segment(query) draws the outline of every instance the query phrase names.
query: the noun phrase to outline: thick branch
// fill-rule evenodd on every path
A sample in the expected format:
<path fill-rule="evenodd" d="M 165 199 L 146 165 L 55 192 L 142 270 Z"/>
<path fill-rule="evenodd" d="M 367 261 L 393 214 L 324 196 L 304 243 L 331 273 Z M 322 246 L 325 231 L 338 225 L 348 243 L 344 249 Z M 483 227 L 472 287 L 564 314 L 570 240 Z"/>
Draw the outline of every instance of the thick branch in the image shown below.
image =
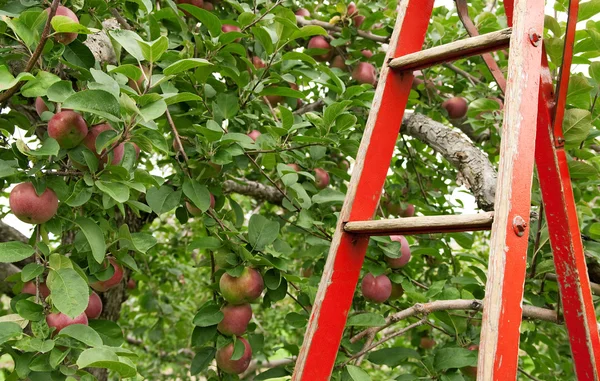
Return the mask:
<path fill-rule="evenodd" d="M 291 358 L 285 358 L 283 359 L 267 361 L 262 361 L 252 360 L 249 366 L 246 371 L 240 375 L 240 379 L 245 379 L 249 376 L 254 374 L 257 370 L 266 369 L 270 369 L 295 363 L 295 359 Z"/>
<path fill-rule="evenodd" d="M 241 179 L 236 180 L 227 180 L 223 182 L 223 191 L 225 194 L 230 193 L 236 193 L 254 198 L 258 200 L 264 200 L 276 205 L 281 205 L 283 201 L 283 195 L 276 187 L 268 186 L 258 182 Z"/>
<path fill-rule="evenodd" d="M 21 271 L 17 265 L 10 263 L 0 263 L 0 294 L 12 295 L 12 285 L 5 281 L 6 278 L 12 275 Z M 26 237 L 18 231 L 12 227 L 1 221 L 0 222 L 0 242 L 4 242 L 19 241 L 25 243 L 29 242 L 28 241 L 27 237 Z"/>

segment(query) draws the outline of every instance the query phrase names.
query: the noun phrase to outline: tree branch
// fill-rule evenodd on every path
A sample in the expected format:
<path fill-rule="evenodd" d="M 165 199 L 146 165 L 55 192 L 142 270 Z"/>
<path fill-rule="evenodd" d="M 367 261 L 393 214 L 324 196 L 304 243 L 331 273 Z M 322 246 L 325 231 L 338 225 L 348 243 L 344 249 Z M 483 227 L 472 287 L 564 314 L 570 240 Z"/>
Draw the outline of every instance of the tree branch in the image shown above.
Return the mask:
<path fill-rule="evenodd" d="M 258 182 L 241 179 L 236 179 L 234 180 L 227 180 L 223 182 L 223 191 L 225 194 L 230 193 L 236 193 L 254 198 L 258 200 L 264 200 L 276 205 L 281 205 L 284 198 L 282 193 L 277 188 L 270 186 L 268 186 Z"/>
<path fill-rule="evenodd" d="M 332 25 L 327 22 L 316 20 L 307 20 L 301 16 L 296 16 L 297 23 L 301 26 L 314 25 L 320 26 L 324 29 L 329 30 L 335 32 L 341 32 L 342 28 Z M 360 30 L 356 33 L 361 37 L 378 42 L 385 43 L 389 41 L 389 37 L 382 36 L 378 36 L 371 33 Z"/>

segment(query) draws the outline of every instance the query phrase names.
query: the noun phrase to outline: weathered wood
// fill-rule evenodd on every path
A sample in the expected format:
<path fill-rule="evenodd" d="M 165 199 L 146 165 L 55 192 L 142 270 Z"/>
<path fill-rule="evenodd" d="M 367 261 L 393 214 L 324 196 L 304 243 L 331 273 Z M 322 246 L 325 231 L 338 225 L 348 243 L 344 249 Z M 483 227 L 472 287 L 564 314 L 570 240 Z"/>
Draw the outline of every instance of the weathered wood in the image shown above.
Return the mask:
<path fill-rule="evenodd" d="M 509 46 L 512 29 L 508 28 L 502 30 L 481 35 L 457 41 L 425 50 L 417 52 L 393 59 L 389 61 L 389 67 L 395 70 L 410 70 L 412 71 L 429 67 L 446 62 L 450 62 L 459 59 L 482 54 L 488 52 L 506 48 Z"/>
<path fill-rule="evenodd" d="M 376 220 L 347 222 L 344 226 L 344 230 L 349 233 L 358 234 L 378 235 L 401 234 L 419 234 L 442 233 L 487 230 L 491 229 L 493 221 L 493 212 L 485 212 L 485 213 L 458 215 L 445 215 L 414 217 L 395 219 Z"/>

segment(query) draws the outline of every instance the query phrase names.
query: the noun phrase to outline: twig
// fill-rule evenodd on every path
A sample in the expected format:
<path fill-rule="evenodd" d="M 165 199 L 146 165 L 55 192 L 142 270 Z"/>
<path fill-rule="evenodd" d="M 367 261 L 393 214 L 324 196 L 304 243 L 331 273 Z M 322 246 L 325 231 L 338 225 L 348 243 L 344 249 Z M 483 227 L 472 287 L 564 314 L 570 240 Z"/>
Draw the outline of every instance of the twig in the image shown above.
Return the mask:
<path fill-rule="evenodd" d="M 341 32 L 342 28 L 332 25 L 327 22 L 316 20 L 307 20 L 301 16 L 296 16 L 297 23 L 302 26 L 312 25 L 316 25 L 321 27 L 324 29 L 336 32 Z M 357 30 L 358 37 L 359 36 L 373 41 L 385 43 L 389 41 L 389 37 L 379 36 L 373 34 L 369 32 L 366 32 L 361 30 Z"/>
<path fill-rule="evenodd" d="M 539 211 L 539 216 L 537 226 L 536 236 L 534 246 L 534 253 L 532 259 L 531 269 L 529 277 L 534 278 L 536 274 L 537 263 L 537 259 L 539 252 L 539 248 L 541 237 L 541 231 L 544 214 L 544 207 L 542 202 Z"/>
<path fill-rule="evenodd" d="M 310 143 L 302 145 L 293 147 L 292 147 L 267 150 L 253 150 L 245 151 L 250 154 L 272 153 L 276 153 L 286 151 L 290 151 L 302 149 L 307 147 L 316 146 L 324 146 L 324 144 L 320 143 Z"/>
<path fill-rule="evenodd" d="M 417 181 L 419 185 L 420 190 L 426 203 L 430 205 L 428 198 L 426 193 L 419 173 L 414 162 L 414 158 L 405 138 L 401 130 L 400 134 L 401 138 L 408 153 L 410 162 L 414 172 L 417 178 Z"/>
<path fill-rule="evenodd" d="M 323 99 L 319 99 L 319 100 L 301 107 L 294 111 L 293 114 L 300 115 L 307 113 L 307 112 L 319 110 L 323 107 L 325 103 Z"/>
<path fill-rule="evenodd" d="M 49 35 L 51 27 L 51 19 L 53 18 L 60 3 L 60 0 L 53 0 L 51 4 L 49 14 L 41 36 L 40 41 L 33 54 L 28 61 L 25 68 L 24 72 L 30 72 L 35 65 L 42 52 Z M 23 86 L 24 82 L 20 81 L 0 95 L 0 106 L 4 106 L 5 102 L 6 102 Z"/>
<path fill-rule="evenodd" d="M 245 156 L 246 156 L 268 181 L 281 193 L 283 197 L 289 201 L 294 207 L 297 211 L 301 211 L 300 210 L 283 190 L 276 182 L 272 180 L 254 159 L 250 154 L 244 151 Z"/>
<path fill-rule="evenodd" d="M 541 380 L 537 378 L 526 372 L 526 371 L 519 367 L 518 370 L 520 373 L 524 375 L 530 379 L 534 381 L 541 381 Z"/>
<path fill-rule="evenodd" d="M 483 82 L 476 77 L 452 64 L 448 63 L 444 63 L 441 65 L 466 78 L 473 84 L 479 83 Z"/>
<path fill-rule="evenodd" d="M 110 11 L 111 13 L 116 19 L 119 23 L 124 29 L 131 30 L 133 29 L 127 22 L 120 14 L 116 8 L 111 8 Z"/>
<path fill-rule="evenodd" d="M 267 11 L 258 18 L 240 30 L 243 32 L 247 29 L 253 26 L 257 23 L 259 22 L 276 7 L 281 4 L 282 0 L 278 0 L 274 5 L 270 7 Z"/>
<path fill-rule="evenodd" d="M 179 152 L 182 156 L 188 168 L 188 173 L 189 171 L 189 160 L 183 148 L 180 137 L 177 130 L 173 120 L 168 109 L 166 111 L 166 116 L 169 124 L 173 133 Z"/>

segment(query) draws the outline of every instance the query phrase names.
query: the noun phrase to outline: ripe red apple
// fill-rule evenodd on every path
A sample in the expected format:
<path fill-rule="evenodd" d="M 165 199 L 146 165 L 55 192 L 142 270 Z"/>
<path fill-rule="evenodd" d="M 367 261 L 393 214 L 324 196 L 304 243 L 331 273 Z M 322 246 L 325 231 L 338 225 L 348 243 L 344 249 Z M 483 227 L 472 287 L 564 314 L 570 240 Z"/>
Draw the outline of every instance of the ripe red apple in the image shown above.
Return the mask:
<path fill-rule="evenodd" d="M 206 1 L 205 3 L 204 1 L 203 8 L 208 11 L 212 11 L 214 10 L 214 6 L 213 3 Z"/>
<path fill-rule="evenodd" d="M 236 305 L 253 302 L 255 300 L 260 296 L 264 288 L 264 283 L 260 272 L 252 268 L 245 268 L 239 277 L 234 277 L 226 273 L 222 275 L 219 284 L 221 293 L 224 299 L 231 304 Z"/>
<path fill-rule="evenodd" d="M 356 28 L 360 28 L 360 27 L 363 23 L 365 19 L 365 16 L 359 15 L 358 15 L 353 18 L 353 23 Z"/>
<path fill-rule="evenodd" d="M 460 97 L 454 97 L 447 100 L 442 103 L 442 107 L 447 111 L 449 119 L 458 119 L 462 118 L 466 115 L 468 108 L 467 102 L 464 98 Z"/>
<path fill-rule="evenodd" d="M 24 284 L 24 285 L 21 291 L 22 294 L 25 294 L 36 295 L 36 290 L 35 281 L 29 281 Z M 45 299 L 46 298 L 50 295 L 50 291 L 46 284 L 47 283 L 41 282 L 39 286 L 39 292 L 41 297 Z"/>
<path fill-rule="evenodd" d="M 354 2 L 350 2 L 348 5 L 347 10 L 347 15 L 351 17 L 357 12 L 357 8 L 355 3 Z"/>
<path fill-rule="evenodd" d="M 322 62 L 328 61 L 332 57 L 333 49 L 329 43 L 324 37 L 319 35 L 311 38 L 308 44 L 308 49 L 320 49 L 327 50 L 327 52 L 323 54 L 317 55 L 314 56 L 315 60 Z"/>
<path fill-rule="evenodd" d="M 243 342 L 245 349 L 241 358 L 237 360 L 231 360 L 234 350 L 234 343 L 231 343 L 222 348 L 217 350 L 216 357 L 217 366 L 225 373 L 230 374 L 239 374 L 245 371 L 248 367 L 250 363 L 252 355 L 252 350 L 250 344 L 243 338 L 238 336 L 237 339 Z"/>
<path fill-rule="evenodd" d="M 141 152 L 140 148 L 136 143 L 132 142 L 129 143 L 132 144 L 136 153 L 136 161 L 139 160 L 140 152 Z"/>
<path fill-rule="evenodd" d="M 41 97 L 37 97 L 35 101 L 35 108 L 38 115 L 41 116 L 45 111 L 49 111 L 49 109 L 42 98 Z"/>
<path fill-rule="evenodd" d="M 255 68 L 258 69 L 265 68 L 266 66 L 266 65 L 263 60 L 259 57 L 257 56 L 253 56 L 252 58 L 252 62 Z"/>
<path fill-rule="evenodd" d="M 103 308 L 103 304 L 101 299 L 96 292 L 92 291 L 89 297 L 88 305 L 84 312 L 88 319 L 97 319 L 102 312 Z"/>
<path fill-rule="evenodd" d="M 303 8 L 299 8 L 295 13 L 295 15 L 305 17 L 310 17 L 311 14 L 310 13 L 307 9 Z"/>
<path fill-rule="evenodd" d="M 195 217 L 201 216 L 203 214 L 202 210 L 194 205 L 188 201 L 186 201 L 186 208 L 191 215 Z M 214 196 L 210 193 L 210 207 L 212 210 L 215 206 L 215 200 Z"/>
<path fill-rule="evenodd" d="M 46 222 L 55 216 L 58 208 L 58 200 L 56 195 L 52 189 L 48 188 L 39 196 L 38 196 L 32 183 L 27 182 L 16 185 L 12 190 L 9 197 L 9 204 L 12 212 L 19 220 L 32 224 L 41 224 Z"/>
<path fill-rule="evenodd" d="M 435 345 L 436 343 L 434 339 L 429 337 L 422 337 L 420 340 L 420 348 L 427 350 L 432 349 Z"/>
<path fill-rule="evenodd" d="M 390 280 L 387 276 L 383 274 L 376 277 L 369 273 L 363 277 L 361 285 L 361 291 L 365 299 L 378 303 L 382 303 L 389 299 L 391 295 L 392 289 L 392 284 Z"/>
<path fill-rule="evenodd" d="M 328 172 L 323 169 L 319 168 L 315 168 L 315 186 L 319 189 L 323 189 L 327 187 L 329 185 L 330 181 L 330 177 L 328 173 Z"/>
<path fill-rule="evenodd" d="M 352 78 L 358 82 L 362 84 L 368 84 L 375 85 L 377 80 L 376 69 L 372 64 L 365 62 L 359 62 L 352 72 Z"/>
<path fill-rule="evenodd" d="M 100 159 L 102 157 L 101 162 L 103 165 L 107 163 L 108 159 L 107 160 L 108 155 L 102 156 L 107 150 L 105 148 L 100 154 L 96 152 L 96 141 L 99 135 L 103 132 L 109 130 L 115 130 L 107 123 L 102 123 L 94 126 L 90 128 L 89 132 L 83 140 L 83 144 L 96 155 L 96 157 Z M 111 163 L 113 165 L 118 165 L 122 161 L 124 153 L 124 143 L 121 143 L 112 150 L 113 157 Z"/>
<path fill-rule="evenodd" d="M 93 289 L 100 292 L 104 292 L 111 288 L 112 288 L 119 284 L 123 278 L 124 272 L 122 266 L 118 264 L 114 258 L 109 258 L 110 263 L 114 269 L 114 273 L 112 277 L 107 280 L 103 281 L 97 281 L 89 285 L 93 288 Z"/>
<path fill-rule="evenodd" d="M 223 320 L 218 324 L 217 328 L 222 334 L 231 336 L 232 335 L 238 336 L 243 334 L 246 330 L 249 323 L 252 317 L 252 309 L 250 304 L 246 303 L 241 305 L 234 305 L 228 304 L 221 308 L 221 312 L 223 312 L 224 316 Z"/>
<path fill-rule="evenodd" d="M 64 45 L 67 45 L 74 41 L 77 37 L 79 33 L 58 33 L 54 36 L 56 40 Z M 64 16 L 68 17 L 74 21 L 78 23 L 79 21 L 75 13 L 68 8 L 61 5 L 59 5 L 56 10 L 55 16 Z M 50 12 L 50 8 L 46 8 L 45 10 L 48 16 Z"/>
<path fill-rule="evenodd" d="M 361 54 L 366 58 L 369 59 L 373 56 L 373 52 L 369 50 L 364 49 L 366 50 L 361 50 Z"/>
<path fill-rule="evenodd" d="M 223 24 L 225 25 L 222 25 L 221 29 L 223 33 L 236 32 L 241 32 L 241 30 L 238 26 L 227 24 Z M 242 38 L 238 38 L 233 41 L 235 42 L 240 42 Z"/>
<path fill-rule="evenodd" d="M 393 236 L 390 236 L 390 240 L 401 243 L 401 247 L 400 251 L 401 253 L 400 257 L 396 258 L 391 258 L 385 255 L 385 259 L 390 268 L 395 269 L 401 268 L 405 266 L 410 260 L 411 256 L 411 252 L 409 244 L 405 237 L 401 235 L 397 235 Z"/>
<path fill-rule="evenodd" d="M 204 6 L 204 1 L 202 0 L 177 0 L 177 3 L 180 4 L 188 4 L 201 8 Z M 189 12 L 185 11 L 183 11 L 186 16 L 186 17 L 190 17 L 191 15 Z"/>
<path fill-rule="evenodd" d="M 347 71 L 347 66 L 343 57 L 339 55 L 336 55 L 332 60 L 330 63 L 330 66 L 335 68 L 339 68 L 340 70 Z"/>
<path fill-rule="evenodd" d="M 472 378 L 477 378 L 477 374 L 478 368 L 475 366 L 469 366 L 462 368 L 462 372 Z M 479 349 L 479 345 L 473 344 L 467 348 L 471 351 L 478 351 Z"/>
<path fill-rule="evenodd" d="M 261 132 L 257 130 L 252 130 L 251 132 L 247 134 L 253 141 L 255 141 L 257 140 L 260 135 L 261 137 Z"/>
<path fill-rule="evenodd" d="M 288 166 L 293 169 L 293 170 L 297 172 L 301 171 L 301 169 L 299 165 L 294 163 L 290 163 L 292 164 L 287 164 L 287 166 Z"/>
<path fill-rule="evenodd" d="M 88 325 L 88 319 L 85 313 L 82 313 L 75 318 L 71 318 L 67 315 L 60 312 L 56 313 L 51 313 L 46 316 L 46 322 L 50 328 L 55 328 L 55 331 L 53 332 L 53 336 L 57 334 L 64 328 L 71 325 L 75 324 L 79 324 Z"/>
<path fill-rule="evenodd" d="M 404 290 L 401 284 L 393 283 L 392 284 L 392 289 L 391 294 L 389 300 L 396 300 L 402 297 L 404 293 Z"/>
<path fill-rule="evenodd" d="M 301 275 L 306 278 L 310 278 L 313 274 L 314 273 L 314 269 L 313 266 L 308 266 L 310 267 L 303 268 L 301 272 Z"/>
<path fill-rule="evenodd" d="M 85 138 L 88 133 L 88 128 L 86 122 L 81 115 L 73 111 L 67 110 L 69 111 L 62 111 L 54 115 L 50 120 L 48 124 L 48 135 L 52 138 L 56 139 L 62 149 L 63 148 L 68 149 L 76 147 Z"/>
<path fill-rule="evenodd" d="M 152 74 L 149 68 L 145 66 L 141 65 L 139 67 L 143 72 L 143 73 L 138 80 L 134 81 L 133 79 L 129 79 L 128 84 L 128 86 L 135 90 L 136 91 L 141 94 L 145 89 L 146 79 L 148 79 L 149 80 Z"/>
<path fill-rule="evenodd" d="M 132 290 L 136 288 L 136 281 L 132 278 L 130 278 L 127 283 L 127 289 Z"/>
<path fill-rule="evenodd" d="M 408 204 L 403 210 L 401 207 L 400 211 L 399 216 L 404 217 L 413 217 L 415 213 L 415 206 L 412 204 Z"/>

